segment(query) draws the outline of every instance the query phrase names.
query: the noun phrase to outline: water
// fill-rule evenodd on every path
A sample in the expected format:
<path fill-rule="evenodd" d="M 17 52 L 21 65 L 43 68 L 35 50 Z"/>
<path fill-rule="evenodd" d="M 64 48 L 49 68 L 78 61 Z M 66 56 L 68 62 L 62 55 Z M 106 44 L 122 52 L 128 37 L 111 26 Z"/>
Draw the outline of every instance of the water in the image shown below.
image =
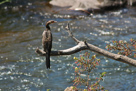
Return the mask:
<path fill-rule="evenodd" d="M 85 51 L 70 55 L 66 56 L 59 56 L 51 57 L 51 69 L 47 71 L 45 64 L 45 58 L 40 56 L 35 53 L 35 50 L 37 47 L 42 48 L 41 43 L 42 33 L 45 28 L 45 22 L 49 20 L 55 20 L 59 22 L 51 25 L 53 36 L 53 50 L 65 49 L 76 45 L 74 41 L 69 37 L 64 27 L 69 22 L 72 29 L 73 35 L 80 40 L 85 40 L 90 43 L 105 49 L 106 44 L 111 42 L 113 40 L 124 40 L 129 41 L 130 38 L 135 38 L 136 33 L 135 28 L 136 30 L 136 18 L 135 7 L 131 8 L 128 8 L 106 13 L 102 15 L 100 14 L 96 14 L 92 16 L 85 16 L 67 15 L 63 15 L 60 12 L 53 14 L 55 12 L 49 10 L 44 1 L 41 3 L 34 1 L 30 0 L 29 2 L 24 2 L 23 4 L 7 5 L 1 7 L 0 12 L 0 89 L 3 91 L 26 91 L 24 90 L 31 91 L 45 91 L 50 88 L 53 91 L 63 91 L 67 87 L 73 85 L 74 72 L 73 67 L 75 66 L 73 58 L 74 56 L 78 57 L 80 55 L 87 51 Z M 101 64 L 98 68 L 93 75 L 94 78 L 99 75 L 100 72 L 106 71 L 107 73 L 106 77 L 104 78 L 104 82 L 101 83 L 107 90 L 112 91 L 136 91 L 136 79 L 135 81 L 136 73 L 135 75 L 136 70 L 135 67 L 122 63 L 116 61 L 102 56 L 97 54 L 97 57 L 101 59 Z M 51 7 L 50 10 L 54 10 Z"/>

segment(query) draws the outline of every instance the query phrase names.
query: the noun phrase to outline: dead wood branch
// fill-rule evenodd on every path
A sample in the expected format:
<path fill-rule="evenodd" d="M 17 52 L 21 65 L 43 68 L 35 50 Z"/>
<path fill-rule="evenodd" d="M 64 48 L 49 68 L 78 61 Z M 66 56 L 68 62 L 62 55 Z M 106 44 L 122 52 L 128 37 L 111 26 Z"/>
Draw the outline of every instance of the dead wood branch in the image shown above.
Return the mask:
<path fill-rule="evenodd" d="M 74 37 L 70 29 L 69 22 L 66 27 L 66 28 L 68 32 L 70 37 L 72 37 L 75 42 L 79 43 L 80 41 Z"/>
<path fill-rule="evenodd" d="M 70 38 L 71 36 L 76 43 L 77 41 L 77 45 L 73 47 L 67 49 L 55 51 L 51 51 L 51 56 L 55 56 L 66 55 L 70 55 L 83 50 L 89 50 L 102 55 L 115 60 L 118 61 L 129 64 L 136 67 L 136 60 L 133 59 L 126 56 L 115 54 L 100 48 L 86 42 L 80 41 L 74 37 L 71 31 L 70 30 L 69 23 L 68 26 L 66 28 L 70 36 Z M 36 50 L 36 54 L 37 53 L 42 56 L 45 56 L 46 52 L 44 52 L 44 51 L 37 48 Z"/>

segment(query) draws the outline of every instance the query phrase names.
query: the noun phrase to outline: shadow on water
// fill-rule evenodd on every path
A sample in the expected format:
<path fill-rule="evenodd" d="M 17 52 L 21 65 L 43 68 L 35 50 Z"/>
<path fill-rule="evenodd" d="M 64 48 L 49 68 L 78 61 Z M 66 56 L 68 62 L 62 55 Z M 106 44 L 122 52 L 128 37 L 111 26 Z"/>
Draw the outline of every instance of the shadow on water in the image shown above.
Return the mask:
<path fill-rule="evenodd" d="M 12 90 L 17 91 L 21 90 L 35 91 L 39 90 L 42 91 L 46 91 L 46 89 L 50 89 L 54 91 L 63 91 L 67 86 L 71 86 L 74 75 L 73 67 L 75 66 L 73 59 L 74 56 L 78 57 L 79 55 L 84 53 L 84 51 L 76 54 L 65 56 L 55 57 L 51 57 L 51 69 L 47 70 L 45 66 L 45 58 L 37 55 L 34 51 L 37 47 L 42 48 L 41 43 L 42 33 L 45 28 L 45 22 L 51 19 L 58 21 L 58 23 L 51 25 L 53 36 L 53 49 L 51 50 L 56 50 L 68 48 L 74 46 L 75 42 L 70 38 L 64 28 L 69 21 L 73 33 L 78 39 L 83 40 L 87 40 L 88 42 L 105 49 L 106 44 L 110 43 L 113 40 L 124 40 L 129 41 L 130 38 L 135 38 L 136 30 L 135 32 L 136 26 L 136 13 L 134 12 L 136 8 L 128 8 L 106 13 L 102 15 L 98 14 L 91 16 L 86 16 L 64 15 L 58 14 L 51 12 L 47 11 L 46 5 L 46 1 L 42 1 L 40 2 L 32 0 L 29 0 L 29 2 L 24 1 L 24 4 L 7 5 L 3 5 L 0 10 L 0 89 L 3 91 Z M 135 72 L 135 68 L 130 66 L 104 57 L 99 55 L 97 55 L 102 61 L 100 66 L 91 77 L 98 76 L 100 72 L 106 71 L 108 73 L 102 85 L 107 89 L 111 91 L 125 91 L 123 90 L 132 91 L 136 90 Z"/>

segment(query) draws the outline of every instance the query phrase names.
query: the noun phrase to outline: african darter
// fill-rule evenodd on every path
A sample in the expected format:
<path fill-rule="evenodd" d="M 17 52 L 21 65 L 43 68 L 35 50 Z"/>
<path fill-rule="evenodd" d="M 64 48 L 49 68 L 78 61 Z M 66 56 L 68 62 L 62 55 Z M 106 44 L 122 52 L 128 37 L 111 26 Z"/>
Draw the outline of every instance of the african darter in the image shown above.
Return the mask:
<path fill-rule="evenodd" d="M 50 54 L 52 46 L 52 34 L 50 28 L 50 26 L 49 25 L 53 23 L 56 23 L 58 21 L 51 20 L 47 22 L 46 25 L 46 31 L 45 29 L 42 35 L 43 39 L 42 37 L 42 44 L 43 48 L 46 53 L 46 65 L 47 69 L 50 68 Z"/>

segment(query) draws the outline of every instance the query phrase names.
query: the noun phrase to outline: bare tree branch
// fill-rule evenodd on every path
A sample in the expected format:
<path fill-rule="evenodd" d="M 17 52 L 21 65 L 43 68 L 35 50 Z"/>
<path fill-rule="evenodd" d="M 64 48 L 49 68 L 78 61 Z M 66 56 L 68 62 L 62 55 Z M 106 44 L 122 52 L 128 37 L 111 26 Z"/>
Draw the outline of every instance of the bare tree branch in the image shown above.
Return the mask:
<path fill-rule="evenodd" d="M 70 55 L 78 52 L 82 50 L 88 50 L 87 46 L 83 43 L 85 42 L 80 41 L 82 42 L 80 42 L 75 46 L 68 49 L 55 51 L 51 51 L 50 55 L 53 56 L 67 55 Z M 47 53 L 42 50 L 37 48 L 35 52 L 42 56 L 45 56 L 46 54 Z"/>
<path fill-rule="evenodd" d="M 86 42 L 80 41 L 74 37 L 71 31 L 70 30 L 69 26 L 68 24 L 67 30 L 69 34 L 73 39 L 74 41 L 78 43 L 76 46 L 66 49 L 62 50 L 55 51 L 51 51 L 51 56 L 55 56 L 66 55 L 70 55 L 83 50 L 89 50 L 102 55 L 115 60 L 118 61 L 129 64 L 136 67 L 136 60 L 133 59 L 126 56 L 115 54 L 100 48 Z M 42 56 L 45 56 L 46 52 L 44 52 L 44 51 L 37 48 L 36 50 L 36 54 L 37 53 Z"/>
<path fill-rule="evenodd" d="M 65 28 L 67 29 L 67 33 L 68 32 L 70 37 L 72 37 L 75 42 L 79 43 L 80 41 L 74 37 L 69 26 L 69 22 Z"/>

